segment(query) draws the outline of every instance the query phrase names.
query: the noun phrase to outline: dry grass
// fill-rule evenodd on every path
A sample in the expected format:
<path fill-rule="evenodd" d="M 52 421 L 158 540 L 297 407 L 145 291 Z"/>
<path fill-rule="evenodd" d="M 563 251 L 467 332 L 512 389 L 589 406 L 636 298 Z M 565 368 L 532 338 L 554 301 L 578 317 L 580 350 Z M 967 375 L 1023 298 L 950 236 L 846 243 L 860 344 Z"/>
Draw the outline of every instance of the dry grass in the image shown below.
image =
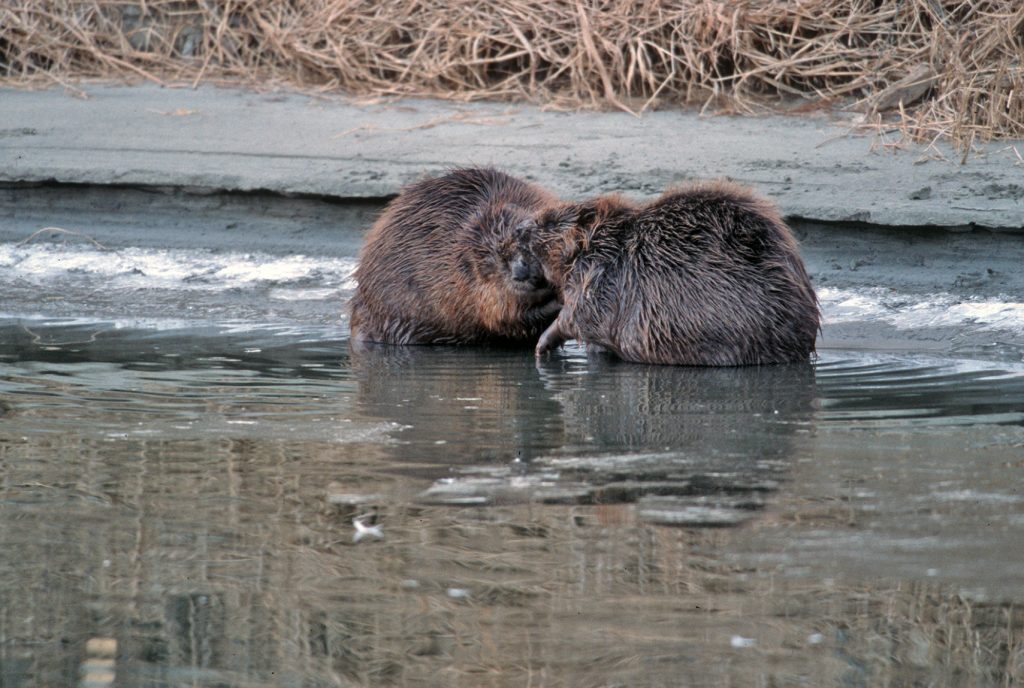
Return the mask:
<path fill-rule="evenodd" d="M 8 83 L 67 82 L 80 78 L 143 78 L 159 82 L 196 84 L 204 80 L 230 80 L 259 85 L 280 84 L 361 94 L 391 94 L 523 100 L 563 107 L 613 107 L 633 111 L 693 104 L 715 111 L 746 112 L 854 107 L 866 123 L 894 128 L 913 141 L 947 138 L 966 148 L 975 140 L 1024 137 L 1024 4 L 1017 0 L 753 0 L 742 2 L 626 0 L 457 0 L 446 3 L 351 0 L 63 0 L 0 0 L 0 73 Z"/>

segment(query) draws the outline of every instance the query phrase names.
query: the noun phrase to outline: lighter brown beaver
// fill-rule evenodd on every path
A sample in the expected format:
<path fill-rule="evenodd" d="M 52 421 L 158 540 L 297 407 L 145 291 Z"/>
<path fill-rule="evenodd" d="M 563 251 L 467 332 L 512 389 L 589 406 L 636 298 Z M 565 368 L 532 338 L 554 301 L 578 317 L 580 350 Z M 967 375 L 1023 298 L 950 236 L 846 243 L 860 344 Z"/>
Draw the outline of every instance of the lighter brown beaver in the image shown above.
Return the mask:
<path fill-rule="evenodd" d="M 608 196 L 544 211 L 538 215 L 533 249 L 540 257 L 547 278 L 561 294 L 564 308 L 541 337 L 535 350 L 539 356 L 572 339 L 609 351 L 628 361 L 661 364 L 728 366 L 806 361 L 813 355 L 820 320 L 819 305 L 793 235 L 769 201 L 736 184 L 721 181 L 689 184 L 671 191 L 650 203 L 638 205 L 617 196 Z"/>
<path fill-rule="evenodd" d="M 351 341 L 396 344 L 463 344 L 493 342 L 532 345 L 552 320 L 560 307 L 537 259 L 529 250 L 532 218 L 559 202 L 543 189 L 493 169 L 457 169 L 438 177 L 427 179 L 406 187 L 388 206 L 367 234 L 354 275 L 358 284 L 350 305 Z"/>

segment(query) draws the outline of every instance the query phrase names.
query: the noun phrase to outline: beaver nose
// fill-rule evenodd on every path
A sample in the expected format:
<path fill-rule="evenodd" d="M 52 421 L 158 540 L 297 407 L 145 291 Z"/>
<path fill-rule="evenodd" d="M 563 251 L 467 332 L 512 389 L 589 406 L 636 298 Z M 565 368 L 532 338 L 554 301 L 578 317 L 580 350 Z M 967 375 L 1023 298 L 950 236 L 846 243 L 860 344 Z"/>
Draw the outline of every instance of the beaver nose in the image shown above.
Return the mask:
<path fill-rule="evenodd" d="M 511 272 L 514 280 L 519 281 L 526 281 L 532 277 L 532 271 L 530 266 L 521 256 L 517 256 L 512 262 L 510 266 Z"/>

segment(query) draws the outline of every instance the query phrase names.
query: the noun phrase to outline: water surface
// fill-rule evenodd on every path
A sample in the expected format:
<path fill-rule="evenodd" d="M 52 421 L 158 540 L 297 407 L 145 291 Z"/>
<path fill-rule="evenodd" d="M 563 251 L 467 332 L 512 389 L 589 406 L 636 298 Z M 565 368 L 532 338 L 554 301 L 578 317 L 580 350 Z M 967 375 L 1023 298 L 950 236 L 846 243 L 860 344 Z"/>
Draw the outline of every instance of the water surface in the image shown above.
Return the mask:
<path fill-rule="evenodd" d="M 707 686 L 732 685 L 1009 685 L 1024 678 L 1021 638 L 1024 572 L 1024 370 L 1012 336 L 1024 322 L 1011 297 L 959 312 L 936 294 L 881 295 L 869 288 L 822 290 L 826 319 L 820 357 L 814 364 L 719 370 L 631 365 L 588 355 L 574 346 L 538 363 L 528 351 L 453 348 L 349 349 L 343 306 L 351 292 L 352 256 L 318 257 L 179 248 L 110 250 L 80 243 L 0 245 L 4 300 L 0 325 L 0 664 L 4 685 L 268 686 L 427 685 Z M 851 322 L 872 323 L 891 346 L 844 348 L 829 329 Z M 935 341 L 951 326 L 969 346 L 915 347 L 907 341 Z"/>

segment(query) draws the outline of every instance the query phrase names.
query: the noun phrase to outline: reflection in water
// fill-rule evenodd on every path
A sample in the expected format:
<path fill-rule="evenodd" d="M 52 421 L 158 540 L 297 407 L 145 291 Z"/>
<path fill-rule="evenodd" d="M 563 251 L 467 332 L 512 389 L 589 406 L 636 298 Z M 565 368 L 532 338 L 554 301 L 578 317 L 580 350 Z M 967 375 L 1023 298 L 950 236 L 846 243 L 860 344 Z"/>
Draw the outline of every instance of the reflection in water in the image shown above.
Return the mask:
<path fill-rule="evenodd" d="M 537 363 L 528 351 L 384 346 L 360 348 L 352 353 L 351 364 L 358 387 L 358 411 L 366 417 L 391 421 L 406 427 L 398 437 L 417 446 L 416 453 L 431 452 L 429 447 L 443 438 L 463 439 L 460 451 L 452 447 L 433 451 L 442 460 L 480 459 L 480 448 L 500 459 L 531 459 L 554 452 L 675 451 L 742 460 L 786 458 L 792 452 L 791 437 L 811 419 L 814 396 L 814 367 L 805 364 L 719 369 L 625 364 L 602 358 L 575 357 Z"/>
<path fill-rule="evenodd" d="M 476 349 L 420 346 L 404 347 L 362 345 L 351 352 L 351 368 L 358 387 L 356 411 L 361 417 L 391 422 L 404 428 L 394 435 L 402 444 L 393 448 L 393 459 L 400 461 L 421 461 L 460 464 L 472 461 L 505 462 L 517 459 L 527 461 L 563 445 L 564 432 L 558 405 L 537 377 L 531 352 L 520 349 Z"/>
<path fill-rule="evenodd" d="M 331 333 L 105 331 L 91 339 L 76 327 L 33 327 L 36 337 L 0 336 L 0 485 L 0 676 L 1 685 L 75 685 L 89 639 L 116 639 L 117 685 L 177 686 L 874 685 L 1005 686 L 1024 681 L 1018 543 L 1024 505 L 1013 490 L 1019 482 L 1022 427 L 1006 421 L 1024 406 L 1019 374 L 965 369 L 965 364 L 853 355 L 807 366 L 712 371 L 616 364 L 568 353 L 537 367 L 528 352 L 415 349 L 351 355 Z M 508 485 L 538 475 L 585 486 L 584 496 L 554 504 L 536 500 L 456 508 L 422 499 L 436 478 L 489 467 Z M 642 515 L 653 499 L 734 496 L 744 490 L 765 495 L 759 515 L 738 529 L 661 527 Z M 354 542 L 352 520 L 365 514 L 384 536 Z M 949 537 L 970 552 L 961 558 L 948 546 L 937 563 L 929 547 Z M 915 405 L 933 410 L 926 425 L 903 411 Z M 863 572 L 850 562 L 861 552 L 868 558 Z M 973 577 L 964 585 L 955 567 Z"/>
<path fill-rule="evenodd" d="M 700 455 L 737 458 L 741 460 L 787 458 L 792 452 L 791 440 L 798 427 L 810 419 L 814 397 L 814 367 L 804 364 L 733 368 L 699 368 L 624 364 L 602 355 L 581 360 L 566 359 L 541 367 L 548 388 L 557 394 L 567 424 L 569 446 L 651 451 L 664 450 L 684 451 Z"/>
<path fill-rule="evenodd" d="M 764 504 L 750 493 L 774 489 L 811 418 L 814 390 L 814 368 L 809 365 L 714 369 L 624 364 L 603 358 L 561 358 L 536 364 L 528 351 L 486 351 L 417 347 L 359 347 L 351 361 L 359 385 L 358 408 L 368 418 L 386 420 L 401 429 L 391 450 L 397 460 L 460 465 L 458 475 L 440 480 L 423 495 L 426 502 L 459 505 L 532 501 L 584 503 L 641 502 L 641 514 L 657 522 L 721 524 L 739 523 Z"/>

